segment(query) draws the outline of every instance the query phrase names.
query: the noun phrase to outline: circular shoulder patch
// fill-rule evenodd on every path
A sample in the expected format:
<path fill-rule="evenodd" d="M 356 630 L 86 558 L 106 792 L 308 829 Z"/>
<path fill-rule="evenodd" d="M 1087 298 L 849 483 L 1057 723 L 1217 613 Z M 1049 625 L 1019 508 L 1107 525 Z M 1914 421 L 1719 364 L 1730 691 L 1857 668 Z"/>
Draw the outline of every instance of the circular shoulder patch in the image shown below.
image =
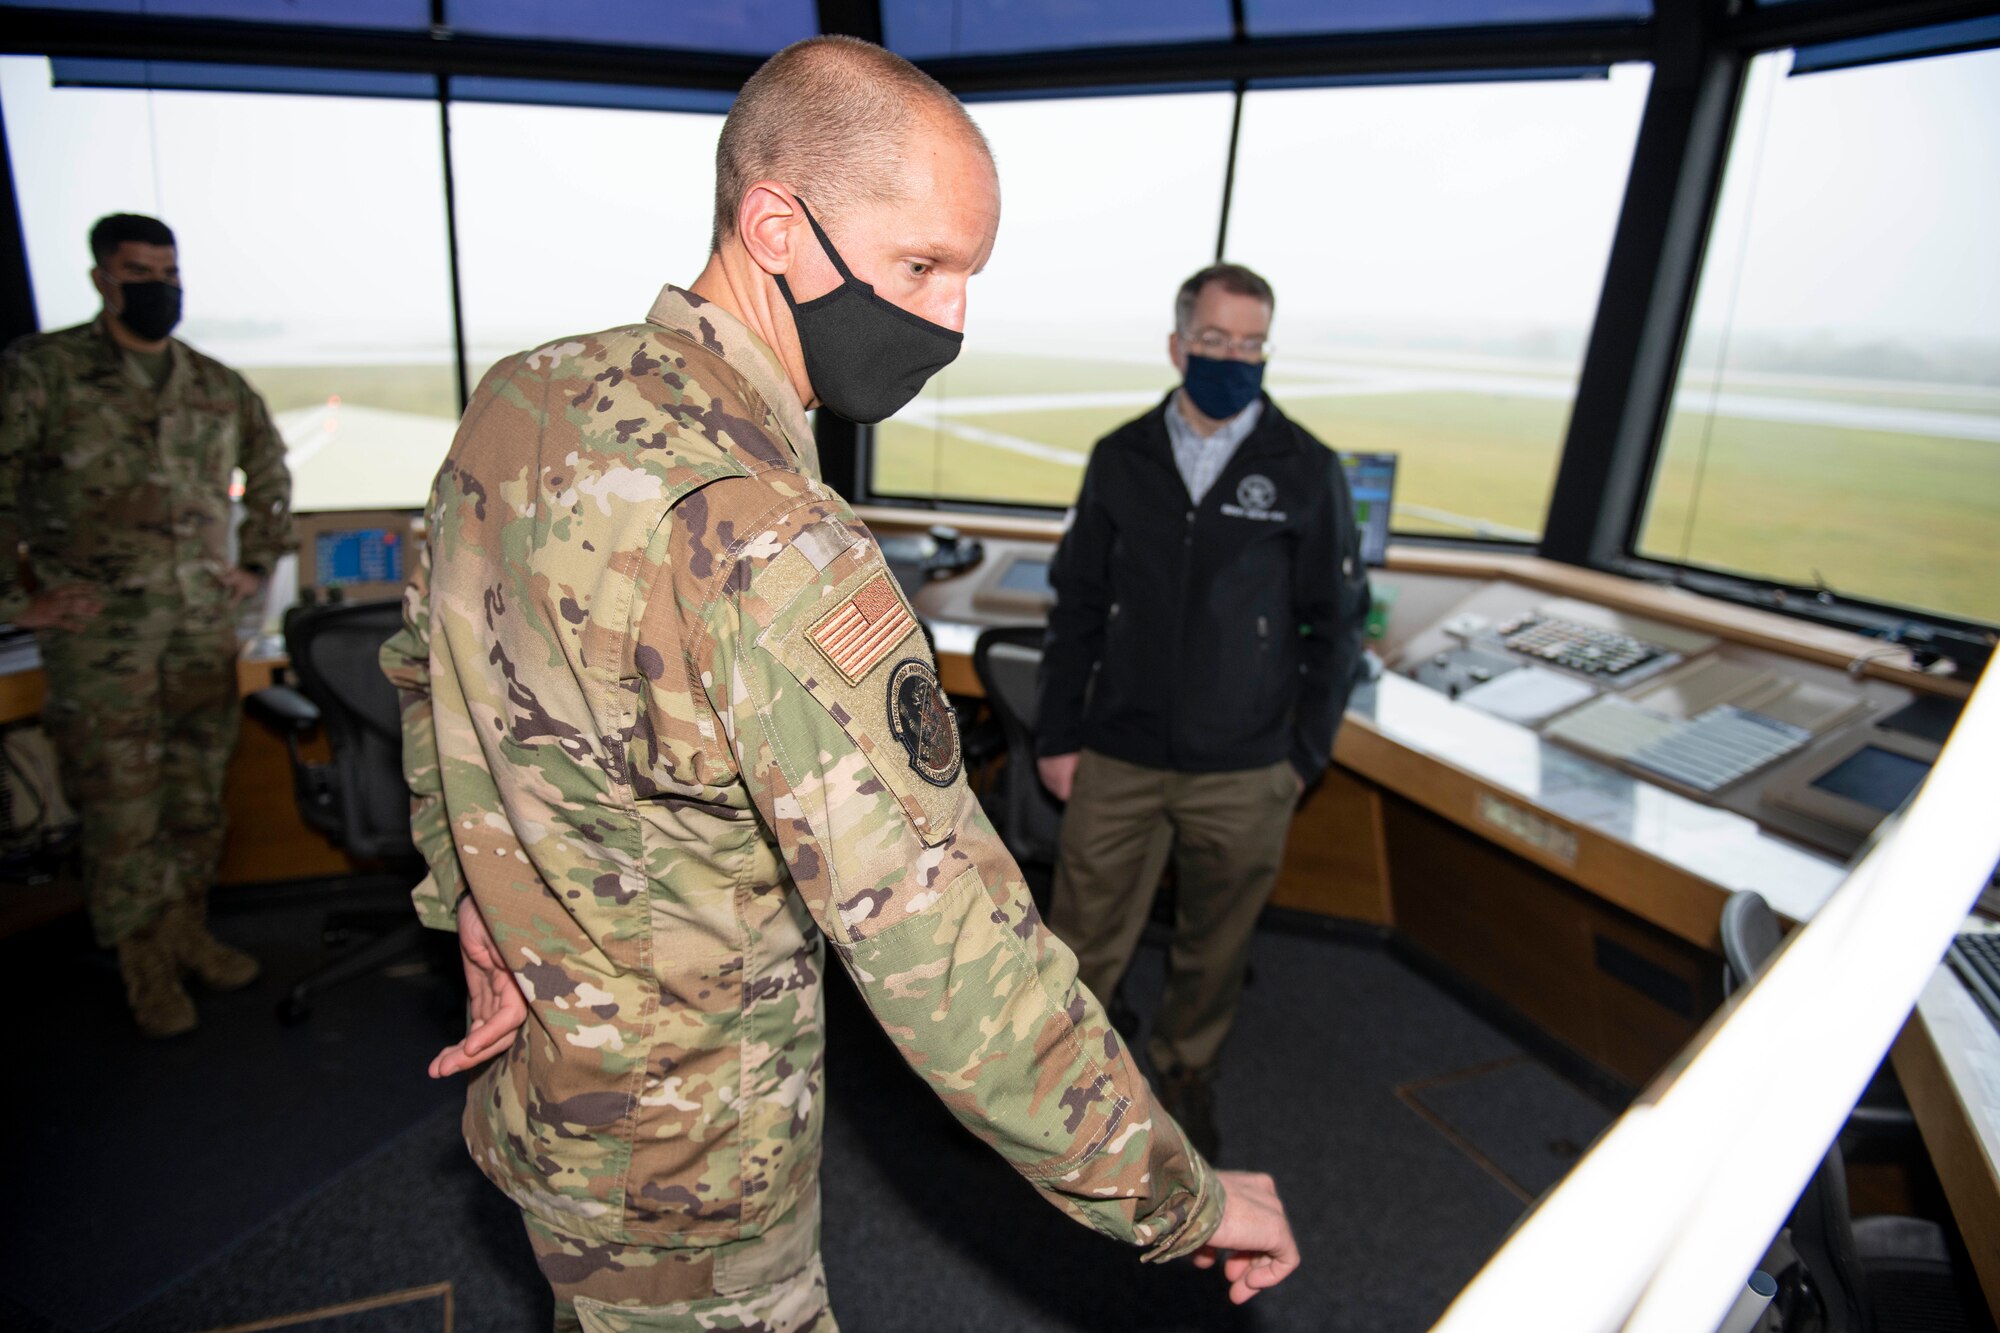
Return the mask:
<path fill-rule="evenodd" d="M 887 711 L 891 732 L 907 752 L 911 769 L 928 783 L 946 788 L 960 775 L 961 755 L 956 717 L 930 664 L 912 657 L 898 662 L 889 675 L 887 687 Z"/>

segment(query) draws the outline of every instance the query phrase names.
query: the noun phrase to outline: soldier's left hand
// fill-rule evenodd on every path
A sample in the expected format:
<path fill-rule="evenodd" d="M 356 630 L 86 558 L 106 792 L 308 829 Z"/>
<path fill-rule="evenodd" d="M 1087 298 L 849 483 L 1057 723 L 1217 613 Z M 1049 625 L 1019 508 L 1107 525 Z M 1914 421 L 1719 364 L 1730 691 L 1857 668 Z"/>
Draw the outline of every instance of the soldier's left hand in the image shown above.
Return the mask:
<path fill-rule="evenodd" d="M 264 581 L 262 576 L 240 567 L 233 567 L 222 576 L 222 583 L 229 593 L 232 605 L 238 604 L 247 597 L 260 590 Z"/>
<path fill-rule="evenodd" d="M 428 1066 L 431 1078 L 444 1078 L 473 1068 L 509 1047 L 527 1016 L 527 1004 L 519 985 L 506 964 L 472 897 L 468 894 L 460 901 L 457 914 L 462 958 L 467 984 L 472 1023 L 464 1040 L 442 1050 Z"/>

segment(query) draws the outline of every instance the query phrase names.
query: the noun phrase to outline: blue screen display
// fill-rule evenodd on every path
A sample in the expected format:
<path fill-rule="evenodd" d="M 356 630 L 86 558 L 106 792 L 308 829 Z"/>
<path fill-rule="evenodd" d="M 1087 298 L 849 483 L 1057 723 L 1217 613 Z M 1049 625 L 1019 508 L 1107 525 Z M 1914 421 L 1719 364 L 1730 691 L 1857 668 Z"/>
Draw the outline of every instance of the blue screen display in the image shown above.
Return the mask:
<path fill-rule="evenodd" d="M 1341 460 L 1354 504 L 1357 524 L 1360 530 L 1363 560 L 1371 568 L 1385 564 L 1398 456 L 1392 453 L 1342 453 Z"/>
<path fill-rule="evenodd" d="M 322 587 L 340 587 L 364 583 L 400 583 L 404 580 L 403 534 L 396 529 L 375 528 L 317 534 L 314 552 L 317 583 Z"/>

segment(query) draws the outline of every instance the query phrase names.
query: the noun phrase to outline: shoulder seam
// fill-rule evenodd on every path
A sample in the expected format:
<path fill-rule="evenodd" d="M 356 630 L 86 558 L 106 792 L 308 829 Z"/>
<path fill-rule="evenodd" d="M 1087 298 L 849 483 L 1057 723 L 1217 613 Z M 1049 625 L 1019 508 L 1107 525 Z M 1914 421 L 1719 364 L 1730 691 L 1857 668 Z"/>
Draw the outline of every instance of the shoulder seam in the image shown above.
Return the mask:
<path fill-rule="evenodd" d="M 742 552 L 755 537 L 776 520 L 806 507 L 824 502 L 823 497 L 809 496 L 789 497 L 774 504 L 760 513 L 747 527 L 748 531 L 734 540 L 723 552 L 715 573 L 710 576 L 710 589 L 699 605 L 697 616 L 704 620 L 730 584 L 734 570 L 740 562 Z"/>

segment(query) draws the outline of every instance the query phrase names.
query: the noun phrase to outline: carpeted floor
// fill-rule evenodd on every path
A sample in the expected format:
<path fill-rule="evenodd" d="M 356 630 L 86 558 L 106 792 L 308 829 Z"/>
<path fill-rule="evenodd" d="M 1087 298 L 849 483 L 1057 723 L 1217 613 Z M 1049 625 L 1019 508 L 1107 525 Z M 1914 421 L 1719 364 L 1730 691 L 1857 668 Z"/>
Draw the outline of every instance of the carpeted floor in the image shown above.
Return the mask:
<path fill-rule="evenodd" d="M 11 1096 L 0 1100 L 0 1134 L 8 1146 L 0 1266 L 0 1294 L 19 1314 L 79 1329 L 104 1327 L 262 1228 L 460 1094 L 425 1078 L 424 1063 L 463 1020 L 451 976 L 402 968 L 403 975 L 374 977 L 327 996 L 308 1022 L 288 1028 L 273 1016 L 286 985 L 332 956 L 318 940 L 327 907 L 355 899 L 279 895 L 217 906 L 217 932 L 260 956 L 266 975 L 241 993 L 197 996 L 203 1026 L 188 1037 L 155 1043 L 137 1036 L 126 1013 L 114 957 L 95 948 L 79 915 L 0 942 L 0 1011 L 14 1015 Z"/>
<path fill-rule="evenodd" d="M 1183 1264 L 1155 1268 L 1069 1222 L 960 1128 L 901 1064 L 841 977 L 830 979 L 824 1254 L 836 1313 L 848 1333 L 907 1330 L 1419 1330 L 1429 1325 L 1544 1187 L 1611 1117 L 1380 947 L 1270 928 L 1256 941 L 1255 976 L 1218 1095 L 1225 1163 L 1276 1175 L 1305 1254 L 1299 1275 L 1241 1310 L 1226 1304 L 1218 1277 Z M 112 973 L 70 956 L 60 994 L 24 974 L 52 971 L 17 939 L 0 949 L 5 994 L 18 1014 L 59 997 L 66 1027 L 32 1036 L 30 1096 L 9 1106 L 10 1143 L 35 1145 L 13 1169 L 4 1209 L 11 1243 L 0 1249 L 0 1323 L 12 1329 L 187 1333 L 449 1281 L 457 1330 L 545 1330 L 550 1306 L 512 1208 L 467 1163 L 457 1130 L 458 1091 L 424 1081 L 422 1063 L 457 1021 L 449 987 L 440 977 L 372 977 L 324 998 L 304 1029 L 279 1029 L 267 1019 L 276 990 L 204 1005 L 204 1033 L 183 1046 L 152 1047 L 124 1035 Z M 224 933 L 277 955 L 312 934 L 312 914 L 296 906 L 227 915 Z M 442 1303 L 433 1299 L 311 1324 L 332 1333 L 442 1328 Z M 1161 958 L 1143 949 L 1128 987 L 1142 1014 L 1157 1004 Z"/>

